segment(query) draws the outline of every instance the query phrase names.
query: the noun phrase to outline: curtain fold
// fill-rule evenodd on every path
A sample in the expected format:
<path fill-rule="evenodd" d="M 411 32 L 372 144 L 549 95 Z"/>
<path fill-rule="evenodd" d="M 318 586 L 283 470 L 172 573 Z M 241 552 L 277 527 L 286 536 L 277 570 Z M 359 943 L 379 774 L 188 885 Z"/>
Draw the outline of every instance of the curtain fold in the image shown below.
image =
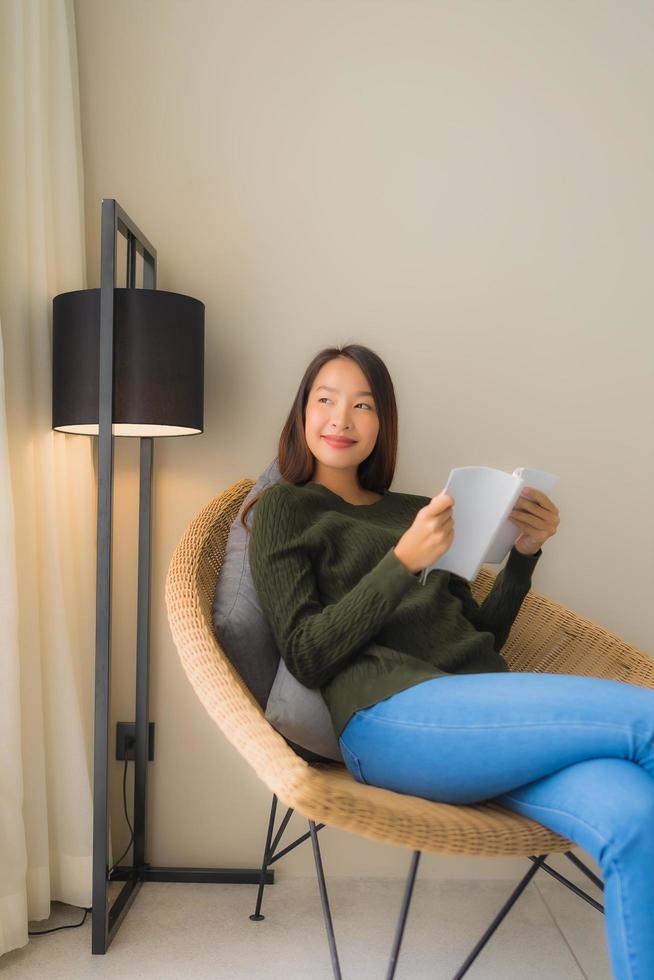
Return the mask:
<path fill-rule="evenodd" d="M 28 943 L 28 921 L 49 918 L 51 900 L 87 907 L 91 905 L 96 505 L 96 489 L 91 439 L 51 431 L 52 299 L 58 292 L 86 288 L 82 149 L 73 0 L 5 0 L 0 6 L 0 285 L 0 463 L 0 954 Z"/>

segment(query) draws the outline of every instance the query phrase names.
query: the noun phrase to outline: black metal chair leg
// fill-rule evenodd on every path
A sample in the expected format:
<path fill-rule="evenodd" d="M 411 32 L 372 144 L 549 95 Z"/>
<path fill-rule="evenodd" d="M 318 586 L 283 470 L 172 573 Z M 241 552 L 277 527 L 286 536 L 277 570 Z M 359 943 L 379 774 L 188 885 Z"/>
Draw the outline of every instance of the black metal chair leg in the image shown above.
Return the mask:
<path fill-rule="evenodd" d="M 316 828 L 314 821 L 309 820 L 309 824 L 319 886 L 323 912 L 330 950 L 333 971 L 335 980 L 342 980 L 331 916 L 329 906 Z"/>
<path fill-rule="evenodd" d="M 289 808 L 273 842 L 271 844 L 277 805 L 277 796 L 273 794 L 272 804 L 257 898 L 255 913 L 250 916 L 250 920 L 259 921 L 265 918 L 260 912 L 268 865 L 300 844 L 309 836 L 311 837 L 323 912 L 329 945 L 333 972 L 335 980 L 342 980 L 317 833 L 326 825 L 309 820 L 309 833 L 301 836 L 276 856 L 274 852 L 293 811 Z M 481 938 L 451 980 L 461 980 L 529 883 L 539 869 L 545 870 L 600 911 L 604 912 L 603 907 L 590 896 L 546 863 L 547 855 L 528 857 L 533 865 L 514 890 Z M 415 882 L 421 851 L 414 851 L 406 883 L 404 896 L 385 980 L 394 980 L 396 968 Z M 605 885 L 576 855 L 565 851 L 565 856 L 578 867 L 603 891 Z"/>
<path fill-rule="evenodd" d="M 578 886 L 544 861 L 540 867 L 557 880 L 568 887 L 571 891 L 583 899 L 603 914 L 604 914 L 604 907 L 592 897 L 585 892 Z M 596 876 L 580 862 L 580 867 L 585 870 L 590 878 L 597 883 Z M 603 892 L 603 886 L 600 881 L 599 886 Z M 536 860 L 533 856 L 528 859 L 534 861 Z"/>
<path fill-rule="evenodd" d="M 277 801 L 277 795 L 273 794 L 270 817 L 264 853 L 255 911 L 249 918 L 254 921 L 261 921 L 266 917 L 260 913 L 263 891 L 265 884 L 265 875 L 270 855 L 270 847 L 276 811 Z"/>
<path fill-rule="evenodd" d="M 476 958 L 503 920 L 543 863 L 547 855 L 543 855 L 532 859 L 534 863 L 514 890 L 481 938 L 452 979 L 459 980 L 463 977 Z"/>
<path fill-rule="evenodd" d="M 604 885 L 601 879 L 577 857 L 574 853 L 567 851 L 565 855 L 573 864 L 583 871 L 584 874 L 600 889 L 604 892 Z"/>
<path fill-rule="evenodd" d="M 413 854 L 409 873 L 407 879 L 403 901 L 389 964 L 386 980 L 393 980 L 395 973 L 399 951 L 403 936 L 408 912 L 411 899 L 421 852 L 417 850 Z"/>

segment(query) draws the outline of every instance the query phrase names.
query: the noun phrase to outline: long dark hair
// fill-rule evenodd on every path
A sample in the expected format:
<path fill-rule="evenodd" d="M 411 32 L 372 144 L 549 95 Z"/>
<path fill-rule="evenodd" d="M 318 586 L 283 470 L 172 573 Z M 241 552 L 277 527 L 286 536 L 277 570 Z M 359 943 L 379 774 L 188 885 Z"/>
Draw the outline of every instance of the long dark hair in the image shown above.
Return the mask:
<path fill-rule="evenodd" d="M 302 485 L 312 478 L 316 461 L 306 442 L 305 435 L 306 403 L 315 379 L 324 364 L 338 357 L 348 357 L 359 365 L 370 386 L 379 418 L 379 432 L 375 447 L 366 459 L 358 465 L 358 479 L 363 488 L 378 493 L 388 489 L 392 481 L 396 463 L 398 435 L 398 416 L 394 388 L 388 369 L 380 357 L 368 347 L 356 344 L 348 344 L 342 347 L 325 348 L 317 353 L 306 369 L 279 439 L 278 450 L 278 466 L 282 482 Z M 247 514 L 264 492 L 267 487 L 248 502 L 241 516 L 241 523 L 247 531 L 251 530 L 246 521 Z"/>

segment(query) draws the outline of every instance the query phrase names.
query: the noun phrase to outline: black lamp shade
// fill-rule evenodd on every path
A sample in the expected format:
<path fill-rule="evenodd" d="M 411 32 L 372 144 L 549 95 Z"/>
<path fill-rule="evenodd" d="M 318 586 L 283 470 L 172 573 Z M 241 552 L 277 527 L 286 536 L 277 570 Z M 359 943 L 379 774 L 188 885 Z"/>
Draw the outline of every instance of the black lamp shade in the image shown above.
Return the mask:
<path fill-rule="evenodd" d="M 172 292 L 142 288 L 114 288 L 114 370 L 112 431 L 114 435 L 151 436 L 195 434 L 203 431 L 204 381 L 204 304 L 195 298 Z M 98 288 L 61 293 L 53 298 L 53 429 L 66 432 L 98 435 L 99 385 L 100 292 Z"/>

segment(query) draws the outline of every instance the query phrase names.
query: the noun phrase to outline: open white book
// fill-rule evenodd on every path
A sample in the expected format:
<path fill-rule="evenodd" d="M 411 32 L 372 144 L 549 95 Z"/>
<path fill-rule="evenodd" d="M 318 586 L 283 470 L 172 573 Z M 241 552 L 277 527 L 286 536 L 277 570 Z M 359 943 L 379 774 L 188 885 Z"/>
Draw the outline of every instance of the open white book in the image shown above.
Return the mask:
<path fill-rule="evenodd" d="M 509 517 L 524 487 L 532 487 L 548 494 L 560 477 L 541 470 L 521 467 L 511 473 L 485 466 L 468 466 L 452 469 L 444 491 L 454 498 L 452 513 L 455 525 L 452 546 L 438 560 L 422 571 L 420 581 L 424 585 L 429 572 L 434 569 L 449 571 L 471 582 L 475 579 L 483 563 L 495 564 L 503 561 L 522 531 Z"/>

